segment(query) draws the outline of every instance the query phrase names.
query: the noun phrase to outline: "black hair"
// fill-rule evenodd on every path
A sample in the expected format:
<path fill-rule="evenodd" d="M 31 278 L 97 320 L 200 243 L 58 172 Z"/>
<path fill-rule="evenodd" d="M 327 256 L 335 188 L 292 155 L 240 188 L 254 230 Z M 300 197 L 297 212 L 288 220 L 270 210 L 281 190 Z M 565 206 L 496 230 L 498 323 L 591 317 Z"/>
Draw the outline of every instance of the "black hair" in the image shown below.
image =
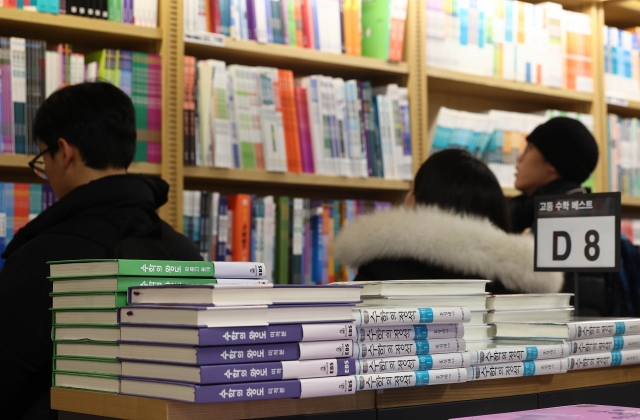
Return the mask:
<path fill-rule="evenodd" d="M 96 169 L 116 168 L 117 169 L 128 168 L 134 157 L 136 142 L 135 112 L 131 99 L 121 90 L 110 83 L 102 82 L 87 82 L 60 89 L 47 98 L 37 112 L 34 120 L 33 131 L 35 138 L 46 144 L 53 156 L 58 149 L 57 140 L 62 137 L 69 143 L 77 147 L 86 166 Z"/>
<path fill-rule="evenodd" d="M 510 224 L 503 192 L 495 176 L 485 163 L 474 157 L 468 151 L 456 149 L 449 149 L 434 154 L 423 163 L 415 177 L 413 189 L 417 204 L 428 205 L 435 205 L 444 210 L 448 210 L 461 214 L 473 215 L 488 219 L 495 225 L 506 232 L 510 231 Z"/>

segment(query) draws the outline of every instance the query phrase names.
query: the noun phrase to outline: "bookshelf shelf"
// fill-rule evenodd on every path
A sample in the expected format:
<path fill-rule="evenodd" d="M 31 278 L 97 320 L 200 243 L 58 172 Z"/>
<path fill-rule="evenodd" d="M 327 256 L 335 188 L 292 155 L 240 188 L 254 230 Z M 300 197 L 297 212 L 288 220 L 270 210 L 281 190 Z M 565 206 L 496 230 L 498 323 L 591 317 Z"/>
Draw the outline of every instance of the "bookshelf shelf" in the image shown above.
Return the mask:
<path fill-rule="evenodd" d="M 619 0 L 615 1 L 606 1 L 603 3 L 605 24 L 611 26 L 615 26 L 621 28 L 625 28 L 637 26 L 640 21 L 640 4 L 635 0 Z"/>
<path fill-rule="evenodd" d="M 623 207 L 631 209 L 635 209 L 640 210 L 640 197 L 639 197 L 622 196 L 621 203 Z"/>
<path fill-rule="evenodd" d="M 254 41 L 223 38 L 224 47 L 185 41 L 185 54 L 195 56 L 199 58 L 213 58 L 225 61 L 229 64 L 261 65 L 293 70 L 297 76 L 313 74 L 321 74 L 346 78 L 353 77 L 378 80 L 382 79 L 391 80 L 409 75 L 409 68 L 407 63 L 391 63 L 373 58 L 335 54 L 302 48 L 276 44 L 265 44 Z"/>
<path fill-rule="evenodd" d="M 634 101 L 628 101 L 627 106 L 615 105 L 611 104 L 607 104 L 607 111 L 610 113 L 616 114 L 623 117 L 640 117 L 640 102 Z"/>
<path fill-rule="evenodd" d="M 148 28 L 96 19 L 64 15 L 55 15 L 46 13 L 32 12 L 19 9 L 7 8 L 0 8 L 0 34 L 4 36 L 13 36 L 40 39 L 44 39 L 51 43 L 65 42 L 70 43 L 81 43 L 87 45 L 95 45 L 104 48 L 105 44 L 111 47 L 124 48 L 145 48 L 162 40 L 162 30 L 158 28 Z"/>
<path fill-rule="evenodd" d="M 541 102 L 546 104 L 563 105 L 588 104 L 593 101 L 593 94 L 553 88 L 520 82 L 505 80 L 489 77 L 462 73 L 438 68 L 428 67 L 427 72 L 429 90 L 484 97 L 490 97 L 494 99 Z"/>

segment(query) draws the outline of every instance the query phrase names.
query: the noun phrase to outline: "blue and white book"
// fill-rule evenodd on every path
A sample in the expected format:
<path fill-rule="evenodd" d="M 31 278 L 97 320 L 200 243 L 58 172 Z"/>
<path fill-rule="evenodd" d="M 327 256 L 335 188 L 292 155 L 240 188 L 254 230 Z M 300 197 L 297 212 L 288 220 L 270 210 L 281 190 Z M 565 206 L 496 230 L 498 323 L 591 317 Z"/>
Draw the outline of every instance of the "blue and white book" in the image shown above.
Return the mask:
<path fill-rule="evenodd" d="M 463 337 L 465 333 L 464 324 L 418 324 L 409 326 L 372 327 L 358 328 L 356 336 L 356 342 L 361 343 L 412 340 L 422 340 L 433 339 L 454 338 Z"/>
<path fill-rule="evenodd" d="M 569 371 L 596 368 L 622 366 L 627 365 L 640 364 L 640 349 L 636 349 L 632 350 L 625 350 L 599 353 L 579 354 L 572 355 L 567 358 Z"/>
<path fill-rule="evenodd" d="M 452 353 L 465 351 L 465 341 L 461 338 L 454 338 L 450 339 L 424 340 L 412 340 L 388 342 L 364 343 L 355 343 L 354 357 L 361 359 L 368 359 L 405 356 L 422 355 L 440 353 Z"/>
<path fill-rule="evenodd" d="M 570 349 L 570 354 L 575 354 L 596 353 L 616 351 L 621 350 L 640 349 L 640 335 L 631 335 L 627 336 L 619 336 L 595 338 L 568 341 Z"/>
<path fill-rule="evenodd" d="M 356 322 L 356 326 L 361 327 L 398 325 L 431 324 L 445 324 L 469 322 L 471 319 L 471 311 L 465 307 L 443 307 L 421 308 L 373 307 L 366 307 L 353 309 L 353 317 Z"/>
<path fill-rule="evenodd" d="M 472 366 L 467 368 L 468 374 L 467 381 L 519 377 L 528 376 L 536 376 L 550 374 L 566 373 L 568 365 L 567 358 L 562 358 L 558 359 L 554 359 L 492 364 Z"/>
<path fill-rule="evenodd" d="M 552 359 L 566 357 L 570 354 L 569 344 L 562 342 L 552 344 L 526 345 L 521 346 L 515 345 L 499 345 L 495 348 L 491 348 L 480 350 L 474 350 L 469 352 L 473 365 L 517 362 L 544 359 Z"/>
<path fill-rule="evenodd" d="M 360 360 L 356 360 L 355 369 L 355 374 L 369 374 L 395 372 L 417 371 L 467 367 L 471 365 L 471 358 L 469 352 L 462 352 L 458 353 L 448 353 L 428 355 L 421 355 L 397 357 L 390 357 Z"/>
<path fill-rule="evenodd" d="M 405 372 L 387 373 L 363 375 L 355 375 L 357 391 L 412 387 L 419 386 L 434 385 L 465 382 L 467 379 L 467 370 L 463 368 L 455 369 L 429 370 L 410 372 Z"/>

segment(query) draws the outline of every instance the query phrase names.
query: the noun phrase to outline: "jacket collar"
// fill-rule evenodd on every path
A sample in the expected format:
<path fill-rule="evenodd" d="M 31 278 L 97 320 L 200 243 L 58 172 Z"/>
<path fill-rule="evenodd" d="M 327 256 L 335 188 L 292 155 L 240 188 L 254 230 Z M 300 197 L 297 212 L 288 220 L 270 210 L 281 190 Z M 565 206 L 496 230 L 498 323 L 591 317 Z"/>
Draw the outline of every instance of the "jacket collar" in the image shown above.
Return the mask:
<path fill-rule="evenodd" d="M 359 217 L 344 229 L 337 238 L 334 249 L 335 254 L 342 263 L 357 267 L 377 259 L 398 259 L 409 258 L 479 278 L 499 280 L 507 289 L 527 293 L 556 293 L 562 288 L 563 280 L 562 273 L 534 272 L 534 246 L 532 237 L 505 233 L 487 220 L 470 216 L 458 215 L 430 206 L 409 210 L 401 208 Z"/>

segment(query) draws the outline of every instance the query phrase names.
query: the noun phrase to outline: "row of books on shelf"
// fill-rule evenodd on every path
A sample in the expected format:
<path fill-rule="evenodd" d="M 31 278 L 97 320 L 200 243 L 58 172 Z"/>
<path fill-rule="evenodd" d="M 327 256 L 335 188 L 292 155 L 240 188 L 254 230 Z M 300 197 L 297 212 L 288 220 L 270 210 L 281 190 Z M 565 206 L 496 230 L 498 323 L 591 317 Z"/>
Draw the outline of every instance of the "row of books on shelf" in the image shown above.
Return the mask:
<path fill-rule="evenodd" d="M 636 197 L 640 196 L 640 148 L 638 144 L 640 140 L 640 121 L 636 118 L 623 118 L 609 113 L 607 120 L 607 130 L 609 146 L 609 151 L 608 155 L 609 159 L 608 165 L 609 179 L 609 191 L 620 191 L 623 195 Z"/>
<path fill-rule="evenodd" d="M 365 214 L 390 208 L 392 203 L 379 201 L 335 200 L 326 201 L 273 196 L 259 197 L 243 194 L 225 196 L 215 192 L 184 191 L 183 210 L 184 234 L 197 244 L 204 259 L 211 261 L 265 261 L 267 268 L 267 277 L 280 284 L 321 284 L 352 280 L 355 276 L 355 270 L 339 265 L 333 252 L 334 239 L 342 227 Z"/>
<path fill-rule="evenodd" d="M 526 145 L 526 137 L 537 126 L 554 117 L 565 116 L 579 120 L 591 131 L 593 131 L 593 117 L 589 114 L 551 110 L 533 114 L 493 110 L 483 113 L 474 113 L 441 107 L 438 112 L 432 136 L 431 154 L 449 148 L 458 148 L 465 149 L 486 163 L 494 173 L 502 187 L 513 188 L 515 180 L 514 175 L 518 155 L 523 152 Z M 587 186 L 593 184 L 591 177 L 587 182 Z"/>
<path fill-rule="evenodd" d="M 0 7 L 19 9 L 34 12 L 74 15 L 90 18 L 99 19 L 145 27 L 158 27 L 158 0 L 0 0 Z"/>
<path fill-rule="evenodd" d="M 484 292 L 487 280 L 444 280 L 341 283 L 324 286 L 284 286 L 255 283 L 261 263 L 150 261 L 120 260 L 59 262 L 51 265 L 54 355 L 54 386 L 86 389 L 198 403 L 344 395 L 358 391 L 465 382 L 479 380 L 564 373 L 568 371 L 640 363 L 640 319 L 568 319 L 570 294 L 551 294 L 490 296 Z M 486 325 L 483 318 L 474 320 L 474 310 L 494 315 L 494 325 Z M 477 301 L 472 308 L 445 304 L 453 299 Z M 248 267 L 254 283 L 242 278 Z M 113 278 L 95 277 L 96 271 Z M 223 282 L 220 276 L 233 274 Z M 563 310 L 561 315 L 547 315 Z"/>
<path fill-rule="evenodd" d="M 427 64 L 434 67 L 558 88 L 587 92 L 593 92 L 592 22 L 589 15 L 562 9 L 562 5 L 550 2 L 535 4 L 513 0 L 466 2 L 451 3 L 445 0 L 427 1 Z"/>
<path fill-rule="evenodd" d="M 52 188 L 48 185 L 36 184 L 8 183 L 0 183 L 0 254 L 1 254 L 17 232 L 31 220 L 37 216 L 56 201 Z M 4 259 L 0 258 L 0 268 L 4 263 Z"/>
<path fill-rule="evenodd" d="M 402 61 L 404 46 L 405 25 L 407 14 L 407 0 L 214 0 L 210 1 L 198 0 L 185 0 L 185 11 L 184 20 L 186 40 L 196 39 L 189 36 L 209 32 L 223 35 L 238 39 L 253 40 L 264 43 L 273 43 L 317 50 L 331 53 L 370 57 L 397 62 Z"/>
<path fill-rule="evenodd" d="M 229 65 L 217 60 L 196 60 L 192 57 L 185 57 L 185 86 L 184 118 L 185 164 L 225 168 L 262 169 L 278 172 L 298 172 L 357 177 L 381 177 L 387 179 L 412 179 L 412 160 L 408 94 L 407 89 L 394 84 L 372 88 L 372 83 L 317 75 L 295 79 L 291 71 L 273 68 Z"/>
<path fill-rule="evenodd" d="M 605 88 L 608 101 L 614 103 L 620 99 L 624 101 L 633 100 L 640 101 L 640 48 L 638 42 L 638 38 L 640 35 L 640 27 L 631 28 L 625 30 L 613 27 L 604 26 L 603 31 L 605 73 Z"/>
<path fill-rule="evenodd" d="M 105 80 L 117 86 L 131 97 L 136 113 L 137 139 L 135 161 L 160 163 L 161 159 L 161 115 L 162 81 L 160 56 L 122 50 L 105 49 L 86 55 L 73 53 L 70 44 L 59 44 L 48 50 L 45 41 L 13 37 L 9 38 L 0 37 L 0 114 L 1 132 L 0 153 L 39 154 L 39 146 L 32 132 L 33 122 L 38 109 L 45 99 L 59 88 L 88 81 Z"/>

